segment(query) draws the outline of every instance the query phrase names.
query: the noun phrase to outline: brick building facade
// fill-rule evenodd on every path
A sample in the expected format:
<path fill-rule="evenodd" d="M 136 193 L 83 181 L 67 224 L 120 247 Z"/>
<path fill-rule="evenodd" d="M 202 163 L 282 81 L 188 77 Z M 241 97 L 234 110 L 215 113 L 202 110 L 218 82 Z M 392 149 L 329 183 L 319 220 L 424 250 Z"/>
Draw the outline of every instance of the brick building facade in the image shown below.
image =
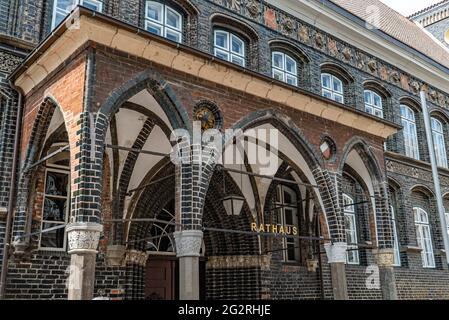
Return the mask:
<path fill-rule="evenodd" d="M 0 235 L 2 267 L 2 296 L 7 299 L 88 299 L 100 295 L 120 299 L 448 299 L 449 275 L 442 225 L 433 178 L 420 93 L 424 93 L 430 113 L 441 192 L 445 207 L 449 210 L 449 175 L 446 152 L 449 148 L 449 54 L 415 24 L 376 1 L 328 1 L 186 0 L 148 1 L 82 0 L 69 7 L 59 0 L 0 1 Z M 177 143 L 181 154 L 195 162 L 170 161 L 174 128 L 193 135 L 197 130 L 192 120 L 201 120 L 202 129 L 250 131 L 276 129 L 279 144 L 267 147 L 278 162 L 273 173 L 263 175 L 264 167 L 250 162 L 251 153 L 245 153 L 242 164 L 219 165 L 213 155 L 194 140 Z M 229 215 L 228 199 L 244 202 L 239 214 Z M 413 34 L 411 38 L 389 28 L 389 24 Z M 234 146 L 233 139 L 224 134 L 225 149 Z M 376 25 L 376 13 L 389 18 Z M 374 8 L 374 16 L 365 16 Z"/>

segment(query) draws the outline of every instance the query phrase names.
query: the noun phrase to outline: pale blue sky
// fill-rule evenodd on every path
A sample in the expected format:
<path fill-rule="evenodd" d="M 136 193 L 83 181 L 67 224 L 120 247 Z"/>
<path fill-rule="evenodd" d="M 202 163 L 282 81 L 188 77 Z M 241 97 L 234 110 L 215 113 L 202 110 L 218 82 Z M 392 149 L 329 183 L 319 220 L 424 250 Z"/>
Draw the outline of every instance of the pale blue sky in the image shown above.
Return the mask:
<path fill-rule="evenodd" d="M 379 0 L 381 1 L 394 9 L 402 14 L 406 16 L 410 15 L 422 9 L 432 5 L 436 3 L 441 2 L 441 0 Z"/>

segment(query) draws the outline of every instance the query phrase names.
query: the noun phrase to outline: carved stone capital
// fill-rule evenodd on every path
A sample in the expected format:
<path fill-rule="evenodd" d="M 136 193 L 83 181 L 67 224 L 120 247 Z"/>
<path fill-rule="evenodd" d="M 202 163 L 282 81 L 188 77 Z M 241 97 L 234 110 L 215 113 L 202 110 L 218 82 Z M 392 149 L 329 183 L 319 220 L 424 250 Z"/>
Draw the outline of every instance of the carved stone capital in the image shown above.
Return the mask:
<path fill-rule="evenodd" d="M 86 223 L 79 222 L 75 223 L 70 223 L 66 229 L 68 237 L 68 254 L 87 254 L 91 253 L 96 254 L 99 242 L 101 232 L 103 231 L 103 225 L 95 223 Z"/>
<path fill-rule="evenodd" d="M 126 247 L 122 245 L 109 245 L 107 246 L 106 255 L 106 261 L 107 265 L 112 266 L 122 266 L 125 258 L 126 251 Z"/>
<path fill-rule="evenodd" d="M 341 242 L 337 243 L 327 243 L 324 245 L 329 263 L 346 263 L 346 258 L 347 244 L 344 242 Z"/>
<path fill-rule="evenodd" d="M 183 231 L 174 233 L 176 248 L 177 257 L 200 257 L 200 252 L 202 245 L 203 236 L 203 232 L 198 230 L 187 230 Z"/>
<path fill-rule="evenodd" d="M 143 267 L 146 265 L 149 255 L 149 253 L 141 251 L 135 250 L 128 250 L 126 253 L 125 263 L 128 264 L 136 264 Z"/>
<path fill-rule="evenodd" d="M 393 249 L 380 249 L 378 250 L 373 250 L 373 252 L 376 258 L 377 263 L 379 267 L 389 267 L 393 266 L 394 262 L 394 254 Z"/>

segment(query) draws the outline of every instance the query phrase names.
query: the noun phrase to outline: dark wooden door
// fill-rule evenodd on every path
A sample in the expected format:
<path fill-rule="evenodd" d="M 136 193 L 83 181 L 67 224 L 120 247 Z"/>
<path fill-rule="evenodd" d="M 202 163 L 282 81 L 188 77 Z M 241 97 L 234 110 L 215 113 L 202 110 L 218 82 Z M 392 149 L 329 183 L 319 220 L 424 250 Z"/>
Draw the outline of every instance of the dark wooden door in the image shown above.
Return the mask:
<path fill-rule="evenodd" d="M 153 300 L 172 300 L 177 298 L 176 290 L 177 288 L 176 273 L 176 265 L 177 261 L 172 258 L 156 257 L 150 257 L 146 269 L 145 298 Z"/>

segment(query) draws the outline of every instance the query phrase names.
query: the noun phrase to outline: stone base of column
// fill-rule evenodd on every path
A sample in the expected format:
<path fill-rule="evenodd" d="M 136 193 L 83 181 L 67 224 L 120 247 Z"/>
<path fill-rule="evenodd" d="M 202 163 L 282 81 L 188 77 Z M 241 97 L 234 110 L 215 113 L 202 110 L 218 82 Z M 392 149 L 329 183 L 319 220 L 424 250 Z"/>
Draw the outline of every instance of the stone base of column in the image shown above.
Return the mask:
<path fill-rule="evenodd" d="M 89 300 L 93 299 L 94 286 L 95 280 L 95 276 L 96 254 L 72 254 L 71 259 L 70 272 L 68 284 L 68 300 Z"/>
<path fill-rule="evenodd" d="M 69 272 L 70 272 L 68 283 L 68 300 L 90 300 L 93 298 L 95 279 L 95 275 L 96 257 L 99 240 L 103 227 L 101 224 L 93 223 L 72 223 L 67 226 L 66 230 L 68 235 L 68 253 L 71 254 L 71 263 Z"/>
<path fill-rule="evenodd" d="M 392 249 L 381 249 L 374 252 L 376 256 L 379 269 L 379 273 L 382 296 L 384 300 L 398 300 L 397 291 L 394 270 L 393 266 L 394 260 L 394 253 Z"/>
<path fill-rule="evenodd" d="M 331 272 L 334 300 L 348 300 L 348 295 L 347 284 L 345 266 L 346 260 L 346 256 L 347 244 L 342 242 L 340 243 L 328 243 L 324 245 L 329 263 L 331 267 Z"/>
<path fill-rule="evenodd" d="M 179 258 L 179 296 L 180 300 L 199 300 L 199 259 L 203 236 L 203 232 L 198 230 L 186 230 L 188 231 L 176 232 L 174 233 L 177 257 Z"/>

